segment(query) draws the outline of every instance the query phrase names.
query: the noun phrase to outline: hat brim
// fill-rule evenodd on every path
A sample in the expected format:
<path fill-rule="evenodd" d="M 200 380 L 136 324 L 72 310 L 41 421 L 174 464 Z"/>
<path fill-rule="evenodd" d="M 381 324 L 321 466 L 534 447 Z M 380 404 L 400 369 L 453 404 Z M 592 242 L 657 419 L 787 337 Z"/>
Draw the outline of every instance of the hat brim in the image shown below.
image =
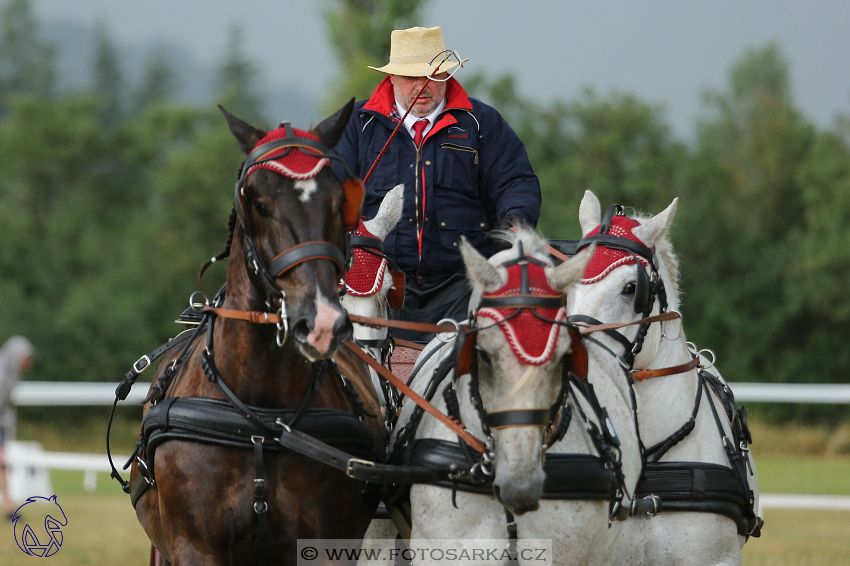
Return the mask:
<path fill-rule="evenodd" d="M 435 72 L 434 65 L 428 65 L 421 63 L 405 63 L 403 64 L 391 63 L 379 68 L 369 66 L 367 68 L 387 74 L 411 77 L 419 77 L 428 76 L 436 72 L 436 74 L 447 72 L 458 66 L 457 60 L 443 62 Z M 460 62 L 464 63 L 469 60 L 467 57 Z"/>

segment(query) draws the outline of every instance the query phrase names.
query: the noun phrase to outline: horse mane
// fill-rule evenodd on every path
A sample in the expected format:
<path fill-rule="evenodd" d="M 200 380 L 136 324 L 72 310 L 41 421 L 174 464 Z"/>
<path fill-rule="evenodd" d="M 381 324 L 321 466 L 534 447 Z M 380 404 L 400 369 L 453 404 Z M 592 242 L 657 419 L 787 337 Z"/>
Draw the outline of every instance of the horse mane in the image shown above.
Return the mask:
<path fill-rule="evenodd" d="M 679 283 L 680 278 L 679 267 L 679 261 L 668 235 L 666 235 L 655 244 L 656 252 L 666 269 L 670 279 L 668 292 L 671 292 L 678 302 L 681 298 L 681 293 Z M 651 218 L 653 216 L 646 214 L 637 214 L 630 217 L 642 223 Z"/>

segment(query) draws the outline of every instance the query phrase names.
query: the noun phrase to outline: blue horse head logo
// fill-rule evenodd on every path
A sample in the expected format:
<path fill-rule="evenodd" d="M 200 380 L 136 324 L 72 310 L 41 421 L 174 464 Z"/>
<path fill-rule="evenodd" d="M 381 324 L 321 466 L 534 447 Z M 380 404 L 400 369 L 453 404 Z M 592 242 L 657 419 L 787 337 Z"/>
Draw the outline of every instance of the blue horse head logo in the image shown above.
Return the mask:
<path fill-rule="evenodd" d="M 40 557 L 48 557 L 57 553 L 63 542 L 63 536 L 61 528 L 67 526 L 68 522 L 64 512 L 57 502 L 57 495 L 48 498 L 40 497 L 31 497 L 15 511 L 13 518 L 15 540 L 18 546 L 25 554 Z M 27 518 L 22 518 L 22 510 L 29 505 L 26 510 Z M 43 517 L 43 522 L 35 520 L 36 517 Z M 36 525 L 35 531 L 31 525 Z M 30 505 L 36 503 L 40 505 Z"/>

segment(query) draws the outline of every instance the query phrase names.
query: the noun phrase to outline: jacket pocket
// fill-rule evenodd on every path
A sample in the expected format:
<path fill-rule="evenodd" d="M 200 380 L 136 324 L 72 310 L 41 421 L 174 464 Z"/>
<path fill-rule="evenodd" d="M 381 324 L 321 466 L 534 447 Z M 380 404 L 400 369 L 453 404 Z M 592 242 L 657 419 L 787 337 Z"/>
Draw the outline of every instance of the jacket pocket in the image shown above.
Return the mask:
<path fill-rule="evenodd" d="M 449 143 L 442 143 L 440 148 L 469 153 L 471 153 L 474 155 L 473 164 L 478 166 L 478 150 L 470 147 L 457 144 Z"/>
<path fill-rule="evenodd" d="M 477 246 L 485 240 L 488 227 L 486 216 L 483 210 L 475 208 L 443 208 L 437 210 L 437 216 L 440 238 L 442 246 L 445 250 L 449 251 L 452 258 L 459 249 L 461 236 L 465 236 L 473 246 Z"/>
<path fill-rule="evenodd" d="M 477 199 L 479 194 L 478 181 L 478 150 L 472 147 L 450 143 L 440 143 L 440 169 L 436 182 L 438 186 L 473 197 Z"/>

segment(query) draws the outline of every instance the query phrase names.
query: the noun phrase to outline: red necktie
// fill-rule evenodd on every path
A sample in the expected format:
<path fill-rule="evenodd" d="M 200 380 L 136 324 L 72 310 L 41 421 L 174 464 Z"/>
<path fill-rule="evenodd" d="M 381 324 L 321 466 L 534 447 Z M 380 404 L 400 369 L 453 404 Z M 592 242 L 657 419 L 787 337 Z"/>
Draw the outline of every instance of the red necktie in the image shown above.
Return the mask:
<path fill-rule="evenodd" d="M 418 148 L 421 144 L 423 137 L 424 131 L 430 122 L 426 119 L 421 119 L 414 123 L 413 128 L 415 132 L 414 141 L 415 144 Z"/>

